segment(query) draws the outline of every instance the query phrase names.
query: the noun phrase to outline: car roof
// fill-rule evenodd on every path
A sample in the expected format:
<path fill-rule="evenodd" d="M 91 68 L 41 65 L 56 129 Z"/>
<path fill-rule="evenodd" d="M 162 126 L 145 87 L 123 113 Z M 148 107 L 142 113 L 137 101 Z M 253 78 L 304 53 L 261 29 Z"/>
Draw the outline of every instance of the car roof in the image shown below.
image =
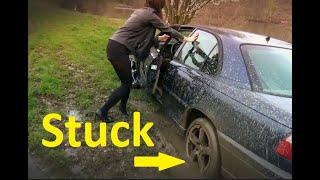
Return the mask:
<path fill-rule="evenodd" d="M 271 37 L 270 38 L 269 42 L 265 39 L 269 36 L 261 35 L 257 34 L 243 31 L 230 29 L 226 28 L 210 26 L 193 26 L 191 27 L 197 28 L 211 32 L 220 37 L 224 44 L 225 43 L 235 43 L 240 45 L 243 44 L 255 44 L 259 45 L 272 46 L 285 48 L 292 49 L 292 44 L 288 42 L 284 41 Z"/>
<path fill-rule="evenodd" d="M 224 28 L 203 26 L 184 25 L 179 27 L 189 29 L 198 29 L 206 31 L 211 33 L 218 37 L 221 41 L 223 49 L 222 51 L 223 61 L 223 65 L 221 70 L 218 76 L 224 78 L 224 81 L 228 81 L 238 87 L 251 89 L 251 85 L 249 77 L 247 72 L 247 68 L 243 60 L 243 57 L 239 47 L 243 44 L 251 44 L 268 46 L 284 48 L 292 49 L 292 44 L 275 38 L 270 38 L 269 42 L 266 41 L 267 36 L 260 35 L 252 33 L 241 31 Z"/>

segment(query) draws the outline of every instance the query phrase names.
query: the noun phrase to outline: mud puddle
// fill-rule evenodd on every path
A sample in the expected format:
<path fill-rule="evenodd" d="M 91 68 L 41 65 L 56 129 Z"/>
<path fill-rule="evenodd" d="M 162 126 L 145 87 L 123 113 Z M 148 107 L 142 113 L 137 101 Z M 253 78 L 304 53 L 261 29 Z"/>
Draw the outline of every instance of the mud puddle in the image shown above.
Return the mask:
<path fill-rule="evenodd" d="M 46 179 L 51 178 L 55 179 L 69 177 L 71 178 L 75 176 L 68 171 L 64 169 L 58 167 L 54 165 L 50 162 L 46 160 L 40 158 L 36 156 L 29 152 L 28 153 L 28 179 Z"/>

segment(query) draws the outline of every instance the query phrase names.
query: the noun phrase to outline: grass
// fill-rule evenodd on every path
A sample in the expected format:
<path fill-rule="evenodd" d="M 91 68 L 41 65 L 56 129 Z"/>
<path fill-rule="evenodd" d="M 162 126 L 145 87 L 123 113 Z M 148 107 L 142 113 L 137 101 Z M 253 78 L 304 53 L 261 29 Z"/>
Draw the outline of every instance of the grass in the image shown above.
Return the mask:
<path fill-rule="evenodd" d="M 103 177 L 110 176 L 105 169 L 105 163 L 114 163 L 114 168 L 118 168 L 116 162 L 123 162 L 123 157 L 132 158 L 134 153 L 142 153 L 146 152 L 153 153 L 157 152 L 152 148 L 142 147 L 138 149 L 131 148 L 119 150 L 111 146 L 106 149 L 101 148 L 93 149 L 86 147 L 82 147 L 77 150 L 66 146 L 67 142 L 66 138 L 62 145 L 56 148 L 49 149 L 42 146 L 41 140 L 55 138 L 45 131 L 42 126 L 42 120 L 45 115 L 49 113 L 59 113 L 66 118 L 69 110 L 76 110 L 80 112 L 82 120 L 88 121 L 93 119 L 92 114 L 106 99 L 111 92 L 120 85 L 119 81 L 109 61 L 107 61 L 105 51 L 107 40 L 119 26 L 123 24 L 125 20 L 102 17 L 65 10 L 37 1 L 29 1 L 29 9 L 28 20 L 29 24 L 28 47 L 28 126 L 29 134 L 28 136 L 29 150 L 46 160 L 54 163 L 61 167 L 70 169 L 76 164 L 86 167 L 79 176 L 82 177 Z M 141 91 L 133 91 L 130 97 L 129 107 L 130 113 L 135 109 L 141 108 L 144 109 L 142 117 L 149 112 L 154 111 L 156 107 L 153 99 Z M 120 171 L 112 170 L 115 176 L 124 176 L 129 174 Z M 119 119 L 123 118 L 115 110 L 110 114 Z M 98 133 L 98 122 L 93 122 L 95 133 Z M 79 130 L 78 137 L 83 139 L 83 130 Z M 123 133 L 123 137 L 130 137 L 132 132 Z M 64 129 L 63 123 L 57 123 L 56 126 Z M 75 155 L 68 154 L 69 151 L 76 152 Z M 106 154 L 114 158 L 103 158 Z M 134 152 L 129 155 L 123 155 L 129 152 Z M 132 164 L 126 163 L 122 166 L 127 166 Z"/>

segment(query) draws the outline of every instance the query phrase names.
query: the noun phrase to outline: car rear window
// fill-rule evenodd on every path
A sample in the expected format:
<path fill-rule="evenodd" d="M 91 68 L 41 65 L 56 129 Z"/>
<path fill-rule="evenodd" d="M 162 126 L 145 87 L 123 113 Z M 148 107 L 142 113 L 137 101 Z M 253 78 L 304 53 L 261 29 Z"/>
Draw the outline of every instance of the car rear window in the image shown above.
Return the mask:
<path fill-rule="evenodd" d="M 250 77 L 256 77 L 259 83 L 259 85 L 263 92 L 276 95 L 283 96 L 292 96 L 292 50 L 283 48 L 265 46 L 253 45 L 244 45 L 240 47 L 244 56 L 244 57 L 252 68 L 253 66 L 253 71 L 250 71 L 249 67 L 249 73 L 255 73 L 255 75 Z"/>

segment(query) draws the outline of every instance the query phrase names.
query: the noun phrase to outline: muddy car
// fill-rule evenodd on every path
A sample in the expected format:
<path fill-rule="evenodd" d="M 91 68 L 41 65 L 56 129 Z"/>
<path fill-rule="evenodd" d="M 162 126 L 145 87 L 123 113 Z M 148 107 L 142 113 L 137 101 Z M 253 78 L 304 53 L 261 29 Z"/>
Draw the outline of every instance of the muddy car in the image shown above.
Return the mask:
<path fill-rule="evenodd" d="M 165 109 L 166 114 L 177 124 L 177 130 L 184 131 L 186 152 L 190 162 L 196 164 L 202 174 L 209 177 L 216 177 L 220 175 L 227 177 L 258 178 L 292 178 L 292 64 L 292 44 L 265 36 L 222 28 L 195 26 L 174 26 L 177 30 L 186 35 L 196 33 L 200 33 L 197 42 L 180 42 L 175 39 L 171 39 L 156 48 L 151 48 L 150 56 L 144 61 L 140 63 L 140 70 L 141 80 L 145 87 L 147 92 L 155 96 Z"/>

